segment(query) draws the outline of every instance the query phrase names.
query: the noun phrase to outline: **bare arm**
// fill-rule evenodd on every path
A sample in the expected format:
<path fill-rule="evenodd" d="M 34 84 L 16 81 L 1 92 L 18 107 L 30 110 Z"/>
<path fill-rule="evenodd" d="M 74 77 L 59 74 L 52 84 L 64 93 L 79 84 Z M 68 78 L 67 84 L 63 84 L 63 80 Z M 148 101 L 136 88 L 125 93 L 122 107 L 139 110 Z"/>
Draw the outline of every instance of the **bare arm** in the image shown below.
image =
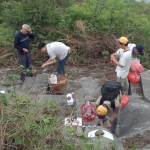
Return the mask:
<path fill-rule="evenodd" d="M 104 127 L 103 120 L 104 119 L 100 119 L 100 126 L 103 127 Z"/>
<path fill-rule="evenodd" d="M 53 59 L 49 59 L 49 60 L 44 63 L 44 64 L 48 63 Z"/>
<path fill-rule="evenodd" d="M 115 59 L 113 60 L 115 64 L 122 68 L 125 67 L 121 65 L 120 62 L 119 62 Z"/>
<path fill-rule="evenodd" d="M 110 120 L 108 120 L 106 127 L 106 128 L 110 128 L 112 124 L 112 123 L 116 118 L 117 117 L 119 112 L 117 111 L 118 112 L 114 112 L 111 117 Z"/>
<path fill-rule="evenodd" d="M 56 63 L 56 59 L 51 59 L 53 60 L 50 59 L 42 65 L 41 68 L 44 68 L 49 65 Z"/>
<path fill-rule="evenodd" d="M 118 54 L 114 53 L 114 56 L 121 57 L 121 54 Z"/>
<path fill-rule="evenodd" d="M 114 55 L 116 54 L 111 54 L 111 60 L 113 60 L 115 64 L 122 68 L 125 67 L 121 65 L 120 62 L 119 62 L 116 60 Z"/>
<path fill-rule="evenodd" d="M 30 39 L 34 39 L 34 35 L 31 28 L 30 27 L 28 31 L 29 33 L 29 37 Z"/>
<path fill-rule="evenodd" d="M 111 122 L 113 122 L 116 118 L 118 115 L 118 111 L 117 111 L 113 113 L 110 119 Z"/>

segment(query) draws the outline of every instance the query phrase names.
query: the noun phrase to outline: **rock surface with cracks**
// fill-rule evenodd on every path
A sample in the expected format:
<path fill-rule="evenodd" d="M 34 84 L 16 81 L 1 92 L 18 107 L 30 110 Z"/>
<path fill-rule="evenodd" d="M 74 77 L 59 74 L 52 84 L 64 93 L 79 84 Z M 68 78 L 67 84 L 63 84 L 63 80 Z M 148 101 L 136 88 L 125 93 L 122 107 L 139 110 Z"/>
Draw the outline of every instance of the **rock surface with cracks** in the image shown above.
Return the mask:
<path fill-rule="evenodd" d="M 146 137 L 150 137 L 149 133 L 150 133 L 149 125 L 150 121 L 149 113 L 150 115 L 149 92 L 150 79 L 149 71 L 147 71 L 141 74 L 142 86 L 141 88 L 141 84 L 131 84 L 131 91 L 132 95 L 130 97 L 130 101 L 120 112 L 120 117 L 117 129 L 118 138 L 114 137 L 117 141 L 121 141 L 125 149 L 133 148 L 134 146 L 138 150 L 146 150 L 150 149 L 150 140 Z M 79 106 L 75 110 L 74 114 L 81 117 L 81 111 L 80 106 L 84 101 L 89 100 L 94 104 L 95 101 L 99 96 L 102 83 L 103 83 L 101 78 L 85 77 L 81 77 L 77 79 L 69 79 L 67 90 L 65 91 L 64 95 L 47 95 L 47 91 L 46 91 L 48 83 L 47 82 L 49 73 L 42 73 L 44 74 L 39 74 L 33 77 L 27 77 L 22 86 L 20 85 L 16 86 L 16 90 L 18 94 L 22 95 L 27 96 L 32 100 L 41 103 L 48 99 L 51 100 L 56 100 L 57 104 L 62 107 L 60 114 L 62 118 L 62 124 L 64 118 L 70 115 L 71 109 L 67 105 L 66 98 L 66 94 L 70 92 L 74 92 L 77 106 Z M 96 119 L 95 122 L 89 123 L 82 123 L 86 126 L 92 125 L 90 126 L 96 125 L 98 119 Z M 13 89 L 12 87 L 8 87 L 0 86 L 0 90 L 5 90 L 5 91 Z M 142 94 L 137 92 L 143 88 L 143 97 Z"/>

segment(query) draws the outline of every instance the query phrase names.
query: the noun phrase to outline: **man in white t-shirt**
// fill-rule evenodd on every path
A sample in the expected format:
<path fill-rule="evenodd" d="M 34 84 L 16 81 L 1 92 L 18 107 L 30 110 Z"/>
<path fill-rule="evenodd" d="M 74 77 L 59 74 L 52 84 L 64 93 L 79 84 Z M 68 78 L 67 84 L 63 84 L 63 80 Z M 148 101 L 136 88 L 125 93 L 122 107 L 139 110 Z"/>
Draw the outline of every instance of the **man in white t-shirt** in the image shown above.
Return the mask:
<path fill-rule="evenodd" d="M 123 87 L 123 92 L 126 94 L 128 94 L 129 83 L 128 82 L 127 76 L 129 72 L 131 60 L 131 55 L 130 48 L 128 46 L 128 39 L 125 37 L 120 37 L 118 40 L 119 44 L 121 49 L 123 49 L 123 52 L 121 54 L 117 54 L 115 53 L 111 55 L 111 61 L 112 59 L 117 66 L 116 69 L 117 76 L 117 80 L 119 83 L 120 81 Z M 116 59 L 116 55 L 118 57 L 120 57 L 119 63 Z"/>
<path fill-rule="evenodd" d="M 133 58 L 135 54 L 136 55 L 140 55 L 143 56 L 144 54 L 144 49 L 143 45 L 139 44 L 135 45 L 136 44 L 128 44 L 128 46 L 130 49 L 130 51 Z M 116 54 L 121 54 L 123 51 L 122 47 L 121 49 L 120 47 L 116 52 Z"/>
<path fill-rule="evenodd" d="M 38 49 L 42 51 L 40 52 L 47 52 L 50 58 L 49 60 L 44 63 L 43 64 L 41 67 L 42 68 L 44 68 L 49 65 L 56 63 L 56 58 L 58 58 L 57 73 L 60 74 L 65 74 L 65 69 L 64 67 L 67 60 L 70 54 L 70 47 L 66 46 L 64 43 L 58 42 L 54 42 L 47 44 L 41 42 L 41 43 L 38 44 Z"/>

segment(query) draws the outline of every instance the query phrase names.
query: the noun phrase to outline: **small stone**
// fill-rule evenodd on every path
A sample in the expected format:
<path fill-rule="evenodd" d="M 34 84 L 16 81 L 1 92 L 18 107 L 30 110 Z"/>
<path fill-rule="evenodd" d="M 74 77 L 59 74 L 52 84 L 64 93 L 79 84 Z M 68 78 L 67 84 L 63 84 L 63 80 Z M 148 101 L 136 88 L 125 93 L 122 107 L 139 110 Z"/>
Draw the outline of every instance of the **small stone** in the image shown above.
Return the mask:
<path fill-rule="evenodd" d="M 99 130 L 95 132 L 96 137 L 97 136 L 104 135 L 104 132 L 101 130 Z"/>
<path fill-rule="evenodd" d="M 45 70 L 44 68 L 42 72 L 45 73 L 48 69 L 46 67 Z"/>
<path fill-rule="evenodd" d="M 7 71 L 12 70 L 9 68 L 7 68 Z"/>
<path fill-rule="evenodd" d="M 83 134 L 83 130 L 82 127 L 78 126 L 77 127 L 77 136 L 81 136 Z"/>

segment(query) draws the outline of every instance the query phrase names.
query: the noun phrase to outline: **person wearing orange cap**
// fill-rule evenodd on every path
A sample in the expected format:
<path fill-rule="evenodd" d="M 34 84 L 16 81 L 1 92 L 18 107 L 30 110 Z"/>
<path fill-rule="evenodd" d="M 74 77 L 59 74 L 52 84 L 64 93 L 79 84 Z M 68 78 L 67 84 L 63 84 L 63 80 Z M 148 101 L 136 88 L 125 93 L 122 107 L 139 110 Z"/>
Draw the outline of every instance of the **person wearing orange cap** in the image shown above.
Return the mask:
<path fill-rule="evenodd" d="M 109 129 L 115 136 L 116 132 L 116 129 L 118 121 L 118 116 L 120 108 L 121 100 L 121 94 L 122 96 L 121 92 L 114 100 L 115 104 L 115 108 L 112 108 L 111 103 L 109 100 L 106 100 L 100 105 L 99 106 L 102 96 L 99 97 L 96 102 L 97 110 L 96 110 L 98 118 L 99 118 L 99 121 L 97 125 L 100 125 L 102 127 L 110 128 Z M 106 119 L 107 121 L 106 126 L 104 126 L 104 123 Z M 106 118 L 107 116 L 107 120 Z"/>
<path fill-rule="evenodd" d="M 118 40 L 119 45 L 122 50 L 123 48 L 123 51 L 121 55 L 119 55 L 120 57 L 119 62 L 116 58 L 117 55 L 118 57 L 118 54 L 111 54 L 111 60 L 117 65 L 116 69 L 117 77 L 117 81 L 121 83 L 123 87 L 123 92 L 124 94 L 128 94 L 129 83 L 128 82 L 127 76 L 129 72 L 130 68 L 131 60 L 131 55 L 130 48 L 128 46 L 128 39 L 125 37 L 120 37 Z"/>

